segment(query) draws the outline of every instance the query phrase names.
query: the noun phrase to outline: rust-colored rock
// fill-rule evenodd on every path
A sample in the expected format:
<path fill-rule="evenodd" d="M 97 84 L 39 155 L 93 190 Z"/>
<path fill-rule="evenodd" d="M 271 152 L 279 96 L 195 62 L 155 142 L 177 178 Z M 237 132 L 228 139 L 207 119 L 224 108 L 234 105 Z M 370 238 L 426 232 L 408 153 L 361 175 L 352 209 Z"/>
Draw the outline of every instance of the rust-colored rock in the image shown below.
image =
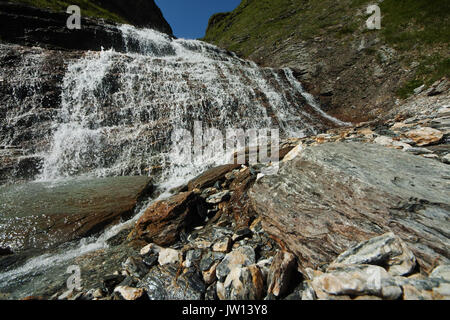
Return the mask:
<path fill-rule="evenodd" d="M 184 192 L 173 196 L 165 200 L 158 201 L 152 204 L 145 212 L 136 223 L 135 230 L 138 237 L 150 242 L 163 246 L 170 245 L 177 241 L 181 232 L 187 229 L 197 222 L 200 217 L 197 206 L 199 198 L 194 192 Z"/>
<path fill-rule="evenodd" d="M 195 189 L 202 189 L 206 188 L 211 187 L 218 181 L 224 180 L 227 173 L 233 170 L 241 167 L 241 165 L 233 164 L 227 164 L 229 165 L 224 165 L 210 169 L 205 172 L 192 180 L 188 184 L 188 191 L 192 191 Z"/>
<path fill-rule="evenodd" d="M 425 128 L 421 128 L 414 130 L 412 130 L 406 133 L 406 136 L 411 139 L 419 146 L 426 146 L 435 143 L 439 142 L 443 137 L 443 133 L 439 130 L 427 127 L 423 127 Z"/>
<path fill-rule="evenodd" d="M 254 211 L 251 209 L 248 195 L 248 191 L 256 180 L 256 175 L 252 175 L 249 168 L 247 168 L 238 174 L 235 180 L 231 183 L 230 188 L 233 192 L 233 193 L 229 202 L 226 209 L 226 213 L 234 218 L 236 222 L 237 228 L 245 227 L 249 227 L 251 221 L 254 216 Z"/>
<path fill-rule="evenodd" d="M 292 285 L 291 281 L 294 277 L 296 270 L 296 259 L 294 255 L 288 252 L 281 251 L 276 254 L 269 271 L 268 280 L 268 293 L 273 295 L 279 297 L 287 293 L 288 289 Z"/>

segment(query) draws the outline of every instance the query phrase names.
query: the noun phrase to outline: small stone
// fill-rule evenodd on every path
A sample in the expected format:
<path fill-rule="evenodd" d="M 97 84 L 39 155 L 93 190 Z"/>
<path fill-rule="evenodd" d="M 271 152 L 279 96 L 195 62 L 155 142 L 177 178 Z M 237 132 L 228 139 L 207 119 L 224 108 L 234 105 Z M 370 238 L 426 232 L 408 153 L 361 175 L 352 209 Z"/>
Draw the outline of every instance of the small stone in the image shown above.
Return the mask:
<path fill-rule="evenodd" d="M 160 250 L 158 261 L 161 266 L 168 264 L 173 264 L 178 263 L 180 262 L 179 251 L 173 249 L 167 248 L 165 249 L 161 249 L 161 252 Z"/>
<path fill-rule="evenodd" d="M 217 283 L 214 283 L 208 287 L 205 294 L 205 300 L 210 301 L 217 300 L 219 299 L 217 295 Z"/>
<path fill-rule="evenodd" d="M 438 155 L 434 154 L 424 154 L 422 155 L 421 156 L 428 159 L 437 159 L 439 158 Z"/>
<path fill-rule="evenodd" d="M 385 136 L 380 136 L 375 139 L 374 142 L 383 146 L 392 146 L 393 142 L 393 139 L 389 137 Z"/>
<path fill-rule="evenodd" d="M 145 290 L 141 288 L 134 288 L 126 286 L 119 286 L 115 288 L 114 292 L 118 293 L 122 296 L 124 300 L 134 301 L 139 299 L 143 297 L 145 292 Z"/>
<path fill-rule="evenodd" d="M 194 246 L 199 249 L 209 249 L 212 245 L 213 244 L 209 241 L 202 239 L 197 239 L 193 242 L 193 246 Z"/>
<path fill-rule="evenodd" d="M 432 151 L 425 148 L 413 147 L 407 149 L 404 151 L 411 153 L 415 155 L 419 155 L 428 154 L 432 153 Z"/>
<path fill-rule="evenodd" d="M 228 253 L 230 251 L 232 243 L 231 239 L 228 237 L 226 237 L 221 240 L 220 240 L 213 245 L 212 249 L 216 252 Z"/>
<path fill-rule="evenodd" d="M 200 270 L 203 271 L 209 270 L 213 264 L 217 261 L 221 260 L 224 258 L 224 254 L 223 253 L 213 252 L 208 252 L 207 254 L 203 256 L 200 262 Z"/>
<path fill-rule="evenodd" d="M 183 265 L 185 268 L 189 268 L 194 265 L 198 265 L 200 262 L 202 255 L 202 250 L 197 249 L 195 250 L 189 250 L 186 254 L 185 261 L 184 259 Z"/>
<path fill-rule="evenodd" d="M 426 87 L 424 83 L 422 86 L 421 84 L 421 86 L 414 89 L 414 93 L 416 94 L 420 94 L 425 88 Z"/>
<path fill-rule="evenodd" d="M 439 130 L 427 127 L 423 127 L 418 129 L 409 131 L 405 135 L 409 138 L 413 140 L 418 146 L 424 146 L 439 142 L 443 137 L 443 133 Z"/>
<path fill-rule="evenodd" d="M 71 298 L 69 297 L 72 297 L 74 292 L 72 291 L 74 290 L 69 290 L 65 292 L 59 296 L 58 295 L 58 300 L 67 300 Z"/>

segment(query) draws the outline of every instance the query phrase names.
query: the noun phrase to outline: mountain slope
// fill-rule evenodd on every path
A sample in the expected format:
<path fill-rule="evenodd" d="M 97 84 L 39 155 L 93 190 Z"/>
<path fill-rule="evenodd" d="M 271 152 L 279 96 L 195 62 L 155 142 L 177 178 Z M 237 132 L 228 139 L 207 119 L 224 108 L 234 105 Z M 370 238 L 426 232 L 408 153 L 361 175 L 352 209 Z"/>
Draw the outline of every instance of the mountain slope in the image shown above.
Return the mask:
<path fill-rule="evenodd" d="M 367 6 L 377 2 L 364 0 L 344 0 L 340 1 L 326 0 L 244 0 L 233 12 L 217 14 L 211 17 L 204 40 L 236 52 L 241 56 L 252 59 L 263 65 L 278 67 L 288 66 L 298 70 L 298 75 L 304 82 L 309 83 L 309 89 L 319 97 L 322 103 L 328 111 L 344 120 L 363 120 L 373 118 L 391 107 L 397 98 L 404 98 L 411 94 L 413 90 L 423 84 L 430 85 L 436 80 L 450 73 L 450 57 L 449 53 L 450 25 L 449 20 L 450 2 L 435 0 L 392 0 L 378 1 L 382 16 L 381 30 L 367 30 L 366 21 L 369 16 L 366 12 Z"/>

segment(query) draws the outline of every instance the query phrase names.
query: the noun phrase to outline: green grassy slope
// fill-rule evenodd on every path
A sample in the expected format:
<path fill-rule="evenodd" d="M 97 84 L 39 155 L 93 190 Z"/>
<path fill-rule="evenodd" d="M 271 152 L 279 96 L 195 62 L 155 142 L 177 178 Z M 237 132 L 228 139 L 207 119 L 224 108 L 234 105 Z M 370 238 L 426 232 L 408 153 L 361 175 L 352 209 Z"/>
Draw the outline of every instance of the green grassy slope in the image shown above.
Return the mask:
<path fill-rule="evenodd" d="M 82 10 L 82 15 L 93 18 L 99 18 L 119 23 L 128 23 L 124 18 L 101 7 L 94 2 L 96 1 L 82 0 L 8 0 L 9 2 L 13 2 L 25 4 L 39 8 L 44 8 L 53 11 L 61 12 L 65 12 L 70 5 L 78 5 Z"/>
<path fill-rule="evenodd" d="M 434 0 L 385 0 L 379 4 L 382 14 L 382 29 L 378 31 L 370 31 L 365 28 L 366 15 L 365 10 L 369 4 L 377 3 L 377 1 L 357 0 L 244 0 L 233 12 L 217 14 L 211 17 L 209 27 L 203 40 L 216 44 L 236 52 L 244 57 L 250 57 L 256 48 L 272 48 L 288 39 L 292 42 L 310 40 L 326 35 L 328 37 L 345 41 L 354 37 L 356 33 L 378 32 L 381 36 L 381 42 L 395 49 L 398 54 L 398 59 L 405 64 L 415 61 L 419 63 L 411 77 L 399 86 L 397 93 L 401 97 L 407 97 L 413 89 L 424 83 L 429 84 L 445 75 L 450 75 L 449 41 L 450 37 L 450 1 Z"/>

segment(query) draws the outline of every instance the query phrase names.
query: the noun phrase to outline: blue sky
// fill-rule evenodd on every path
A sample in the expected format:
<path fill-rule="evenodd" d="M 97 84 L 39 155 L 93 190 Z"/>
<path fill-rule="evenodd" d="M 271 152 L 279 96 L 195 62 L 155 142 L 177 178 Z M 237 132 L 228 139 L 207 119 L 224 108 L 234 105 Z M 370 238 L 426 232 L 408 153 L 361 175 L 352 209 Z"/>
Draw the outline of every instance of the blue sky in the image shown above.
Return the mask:
<path fill-rule="evenodd" d="M 210 16 L 215 13 L 232 11 L 234 9 L 240 4 L 241 0 L 156 0 L 157 5 L 161 8 L 164 16 L 171 26 L 176 37 L 192 39 L 200 38 L 204 36 Z"/>

